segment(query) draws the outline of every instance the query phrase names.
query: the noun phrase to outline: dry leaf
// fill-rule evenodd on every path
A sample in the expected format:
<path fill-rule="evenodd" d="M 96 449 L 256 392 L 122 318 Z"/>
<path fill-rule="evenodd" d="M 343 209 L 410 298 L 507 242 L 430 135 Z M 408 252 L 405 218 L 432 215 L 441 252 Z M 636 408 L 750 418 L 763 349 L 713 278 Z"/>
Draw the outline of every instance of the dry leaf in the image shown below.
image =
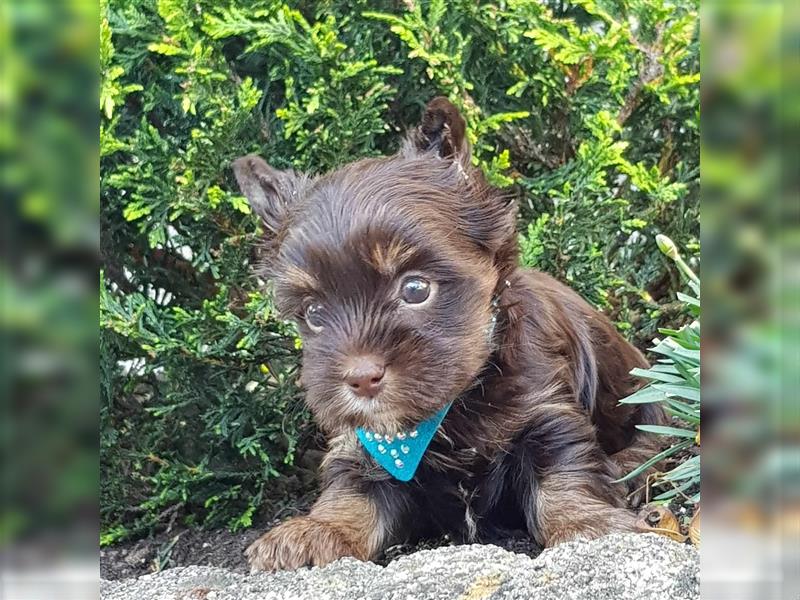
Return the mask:
<path fill-rule="evenodd" d="M 699 547 L 700 543 L 700 509 L 698 506 L 690 522 L 688 530 L 689 537 L 693 545 Z"/>
<path fill-rule="evenodd" d="M 684 542 L 687 538 L 681 532 L 679 522 L 672 512 L 666 507 L 657 505 L 648 505 L 641 510 L 638 516 L 636 524 L 639 531 L 657 533 L 666 536 L 678 542 Z"/>

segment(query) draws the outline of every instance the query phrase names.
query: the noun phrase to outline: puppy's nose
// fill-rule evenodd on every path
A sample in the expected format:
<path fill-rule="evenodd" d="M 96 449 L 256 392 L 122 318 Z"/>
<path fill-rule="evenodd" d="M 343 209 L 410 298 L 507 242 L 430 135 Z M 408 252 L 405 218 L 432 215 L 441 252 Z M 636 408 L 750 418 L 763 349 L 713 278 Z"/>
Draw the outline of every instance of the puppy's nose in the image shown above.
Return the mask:
<path fill-rule="evenodd" d="M 374 397 L 379 393 L 383 385 L 383 378 L 385 371 L 385 366 L 383 362 L 371 356 L 358 356 L 350 359 L 347 364 L 344 375 L 344 379 L 354 393 L 359 396 L 366 397 Z"/>

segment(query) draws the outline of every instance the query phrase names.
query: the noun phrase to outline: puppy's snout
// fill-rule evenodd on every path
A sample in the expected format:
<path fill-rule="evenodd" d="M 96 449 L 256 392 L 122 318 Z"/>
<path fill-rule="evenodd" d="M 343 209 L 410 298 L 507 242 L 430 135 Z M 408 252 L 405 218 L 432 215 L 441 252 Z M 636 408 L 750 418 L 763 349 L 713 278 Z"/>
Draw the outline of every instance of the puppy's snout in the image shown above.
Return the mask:
<path fill-rule="evenodd" d="M 345 366 L 344 375 L 344 379 L 350 388 L 352 392 L 359 396 L 372 398 L 378 394 L 383 386 L 383 380 L 385 372 L 385 366 L 384 362 L 372 356 L 358 356 L 350 359 Z"/>

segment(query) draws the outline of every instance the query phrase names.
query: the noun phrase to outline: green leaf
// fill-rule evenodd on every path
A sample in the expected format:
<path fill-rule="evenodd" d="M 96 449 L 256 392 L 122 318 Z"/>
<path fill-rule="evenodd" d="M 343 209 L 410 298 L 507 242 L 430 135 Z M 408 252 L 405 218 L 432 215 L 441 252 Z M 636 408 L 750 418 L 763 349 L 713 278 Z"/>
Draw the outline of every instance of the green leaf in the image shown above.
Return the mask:
<path fill-rule="evenodd" d="M 653 387 L 667 395 L 672 397 L 677 396 L 689 400 L 700 402 L 701 390 L 697 387 L 683 385 L 663 384 L 654 384 Z"/>
<path fill-rule="evenodd" d="M 692 306 L 700 307 L 700 303 L 699 299 L 687 295 L 677 291 L 677 298 L 683 302 Z"/>
<path fill-rule="evenodd" d="M 168 43 L 158 42 L 154 42 L 147 46 L 148 50 L 167 56 L 174 56 L 184 54 L 185 51 L 181 48 L 177 46 Z"/>
<path fill-rule="evenodd" d="M 244 196 L 237 195 L 233 195 L 228 198 L 230 203 L 235 209 L 244 214 L 250 214 L 251 210 L 249 204 L 247 200 Z"/>
<path fill-rule="evenodd" d="M 657 402 L 661 402 L 667 397 L 665 393 L 652 385 L 649 385 L 629 396 L 618 401 L 623 404 L 639 404 Z"/>
<path fill-rule="evenodd" d="M 635 376 L 668 383 L 675 383 L 684 381 L 681 377 L 668 373 L 657 370 L 653 368 L 647 369 L 633 368 L 630 373 Z"/>
<path fill-rule="evenodd" d="M 637 424 L 636 428 L 642 431 L 659 434 L 660 435 L 683 437 L 695 439 L 696 435 L 696 431 L 686 430 L 667 426 L 647 425 Z"/>

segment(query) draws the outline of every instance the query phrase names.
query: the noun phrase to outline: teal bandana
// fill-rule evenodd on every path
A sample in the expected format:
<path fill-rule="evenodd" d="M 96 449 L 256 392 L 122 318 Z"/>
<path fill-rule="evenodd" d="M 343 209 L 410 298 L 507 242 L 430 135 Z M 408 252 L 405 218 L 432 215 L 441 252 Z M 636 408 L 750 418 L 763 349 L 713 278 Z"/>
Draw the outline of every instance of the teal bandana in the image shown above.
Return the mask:
<path fill-rule="evenodd" d="M 356 434 L 365 449 L 379 465 L 397 480 L 406 482 L 412 479 L 421 460 L 436 432 L 451 406 L 452 401 L 430 418 L 421 422 L 413 430 L 397 432 L 393 435 L 383 435 L 357 428 Z"/>

